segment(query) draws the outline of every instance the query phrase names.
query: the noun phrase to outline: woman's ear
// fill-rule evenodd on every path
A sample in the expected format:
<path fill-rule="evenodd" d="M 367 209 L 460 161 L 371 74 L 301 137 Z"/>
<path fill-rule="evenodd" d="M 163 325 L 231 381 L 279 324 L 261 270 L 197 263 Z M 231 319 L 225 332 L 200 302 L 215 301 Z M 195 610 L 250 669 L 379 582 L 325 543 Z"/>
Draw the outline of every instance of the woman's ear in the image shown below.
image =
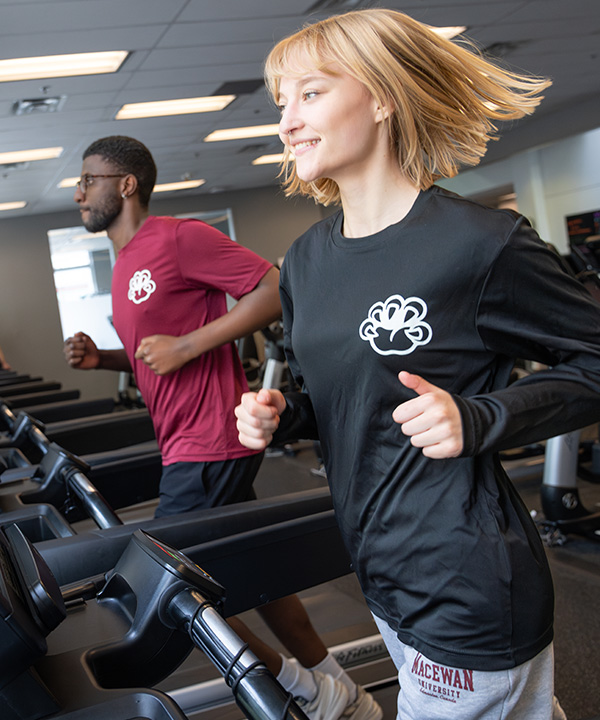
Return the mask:
<path fill-rule="evenodd" d="M 376 105 L 375 118 L 376 123 L 380 123 L 384 121 L 389 119 L 390 115 L 390 103 L 380 104 L 379 103 Z"/>

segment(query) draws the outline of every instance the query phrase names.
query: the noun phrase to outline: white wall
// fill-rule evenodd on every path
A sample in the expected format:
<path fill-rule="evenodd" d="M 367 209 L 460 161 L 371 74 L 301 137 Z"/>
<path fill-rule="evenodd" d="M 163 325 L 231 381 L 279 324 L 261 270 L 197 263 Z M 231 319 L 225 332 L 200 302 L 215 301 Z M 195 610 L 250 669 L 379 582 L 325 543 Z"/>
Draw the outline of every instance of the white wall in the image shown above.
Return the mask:
<path fill-rule="evenodd" d="M 567 216 L 600 209 L 600 128 L 545 146 L 535 148 L 502 161 L 460 173 L 457 177 L 439 184 L 464 196 L 481 194 L 510 184 L 514 185 L 519 209 L 532 223 L 543 239 L 552 244 L 563 254 L 568 253 Z"/>

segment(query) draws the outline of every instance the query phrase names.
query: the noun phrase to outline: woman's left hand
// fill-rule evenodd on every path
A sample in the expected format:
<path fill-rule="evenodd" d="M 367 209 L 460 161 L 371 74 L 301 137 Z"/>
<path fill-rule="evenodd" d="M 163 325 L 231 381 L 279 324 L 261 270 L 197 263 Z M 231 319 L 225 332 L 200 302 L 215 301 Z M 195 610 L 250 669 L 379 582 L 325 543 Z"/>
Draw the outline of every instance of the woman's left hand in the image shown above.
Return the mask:
<path fill-rule="evenodd" d="M 403 385 L 417 393 L 417 397 L 402 403 L 396 407 L 392 414 L 393 420 L 401 426 L 401 431 L 410 438 L 411 443 L 414 447 L 421 448 L 424 456 L 434 459 L 459 457 L 463 449 L 463 437 L 461 416 L 458 407 L 449 393 L 434 385 L 417 375 L 402 371 L 398 377 Z"/>

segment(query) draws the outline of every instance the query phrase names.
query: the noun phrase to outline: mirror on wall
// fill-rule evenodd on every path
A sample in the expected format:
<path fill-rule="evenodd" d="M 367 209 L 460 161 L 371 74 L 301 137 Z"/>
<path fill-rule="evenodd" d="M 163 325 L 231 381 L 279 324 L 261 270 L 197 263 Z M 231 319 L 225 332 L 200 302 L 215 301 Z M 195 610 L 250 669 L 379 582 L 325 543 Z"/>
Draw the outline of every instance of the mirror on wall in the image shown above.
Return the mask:
<path fill-rule="evenodd" d="M 48 237 L 63 339 L 83 330 L 92 337 L 99 347 L 114 349 L 123 347 L 112 324 L 111 279 L 115 256 L 112 243 L 105 233 L 89 234 L 83 226 L 48 230 Z M 235 240 L 235 234 L 231 209 L 216 211 L 184 214 L 176 217 L 197 218 L 215 227 Z"/>

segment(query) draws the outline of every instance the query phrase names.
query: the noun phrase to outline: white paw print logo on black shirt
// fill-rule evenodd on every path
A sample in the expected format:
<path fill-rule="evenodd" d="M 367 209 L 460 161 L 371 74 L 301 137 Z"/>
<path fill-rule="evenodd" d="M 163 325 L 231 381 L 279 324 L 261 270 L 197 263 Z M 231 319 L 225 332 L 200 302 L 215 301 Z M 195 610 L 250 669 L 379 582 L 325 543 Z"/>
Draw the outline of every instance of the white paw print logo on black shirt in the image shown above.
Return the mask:
<path fill-rule="evenodd" d="M 151 278 L 151 274 L 149 270 L 145 269 L 140 271 L 136 271 L 129 282 L 128 299 L 136 304 L 139 304 L 147 300 L 156 289 L 156 284 Z"/>
<path fill-rule="evenodd" d="M 408 355 L 418 347 L 429 343 L 433 335 L 431 327 L 424 319 L 427 314 L 427 305 L 423 300 L 417 297 L 410 297 L 405 299 L 399 295 L 393 295 L 383 302 L 379 301 L 370 307 L 367 318 L 360 324 L 359 333 L 361 339 L 369 342 L 374 351 L 381 355 Z"/>

